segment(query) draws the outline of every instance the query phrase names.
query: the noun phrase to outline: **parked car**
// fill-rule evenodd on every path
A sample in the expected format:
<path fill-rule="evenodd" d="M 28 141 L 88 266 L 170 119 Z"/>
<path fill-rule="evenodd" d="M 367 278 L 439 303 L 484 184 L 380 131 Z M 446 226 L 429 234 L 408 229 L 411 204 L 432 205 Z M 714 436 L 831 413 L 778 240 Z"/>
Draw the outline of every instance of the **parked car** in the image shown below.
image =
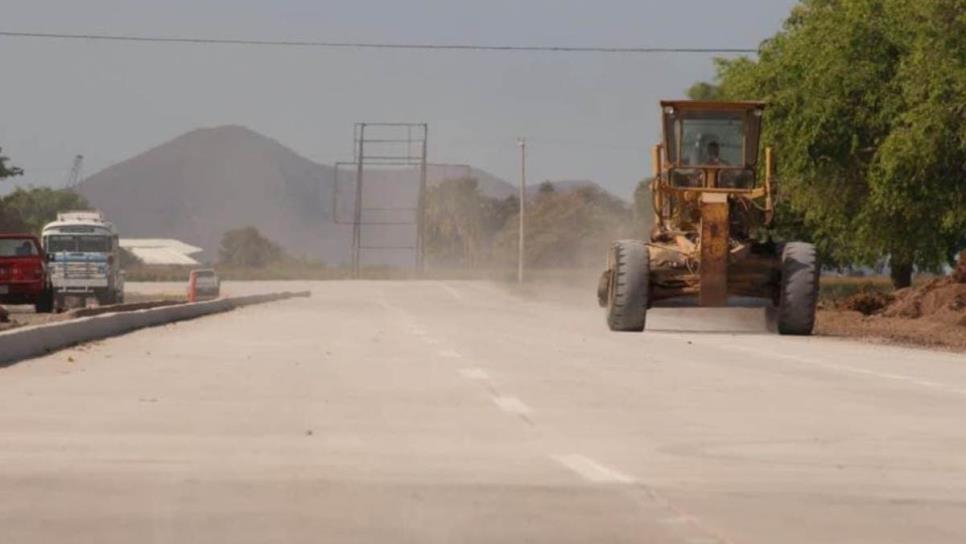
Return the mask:
<path fill-rule="evenodd" d="M 0 304 L 33 304 L 37 312 L 46 313 L 52 312 L 54 295 L 45 253 L 38 238 L 30 234 L 0 234 Z"/>
<path fill-rule="evenodd" d="M 189 281 L 189 299 L 191 295 L 190 291 L 193 285 L 195 298 L 217 298 L 220 294 L 220 280 L 216 273 L 213 269 L 197 269 L 190 272 Z"/>

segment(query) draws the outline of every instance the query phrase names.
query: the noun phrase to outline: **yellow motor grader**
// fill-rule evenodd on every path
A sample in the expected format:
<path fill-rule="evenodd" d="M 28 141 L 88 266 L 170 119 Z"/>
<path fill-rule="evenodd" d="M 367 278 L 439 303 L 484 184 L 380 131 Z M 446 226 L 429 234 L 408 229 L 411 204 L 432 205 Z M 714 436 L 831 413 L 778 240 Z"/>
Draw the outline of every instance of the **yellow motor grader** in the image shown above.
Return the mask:
<path fill-rule="evenodd" d="M 759 235 L 772 224 L 774 186 L 771 149 L 766 147 L 763 168 L 759 167 L 759 144 L 764 102 L 661 101 L 663 142 L 653 148 L 653 179 L 651 187 L 655 213 L 654 225 L 648 240 L 621 240 L 613 243 L 598 288 L 598 303 L 606 309 L 608 327 L 615 331 L 644 331 L 647 309 L 684 297 L 696 297 L 699 306 L 723 306 L 746 297 L 767 299 L 775 306 L 774 318 L 779 334 L 810 335 L 814 325 L 819 273 L 814 245 L 802 242 L 775 243 Z"/>

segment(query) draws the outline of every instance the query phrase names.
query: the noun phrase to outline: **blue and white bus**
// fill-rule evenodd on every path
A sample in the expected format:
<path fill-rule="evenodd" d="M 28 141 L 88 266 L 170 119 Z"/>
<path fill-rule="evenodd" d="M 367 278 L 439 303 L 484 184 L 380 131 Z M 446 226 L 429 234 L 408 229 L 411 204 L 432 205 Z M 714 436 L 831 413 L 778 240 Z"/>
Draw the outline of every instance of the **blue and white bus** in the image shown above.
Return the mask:
<path fill-rule="evenodd" d="M 56 221 L 47 224 L 42 230 L 42 242 L 49 259 L 56 306 L 62 309 L 68 296 L 82 299 L 95 298 L 100 305 L 123 303 L 124 275 L 120 265 L 119 243 L 118 234 L 113 224 L 105 219 L 100 211 L 72 211 L 58 214 Z"/>

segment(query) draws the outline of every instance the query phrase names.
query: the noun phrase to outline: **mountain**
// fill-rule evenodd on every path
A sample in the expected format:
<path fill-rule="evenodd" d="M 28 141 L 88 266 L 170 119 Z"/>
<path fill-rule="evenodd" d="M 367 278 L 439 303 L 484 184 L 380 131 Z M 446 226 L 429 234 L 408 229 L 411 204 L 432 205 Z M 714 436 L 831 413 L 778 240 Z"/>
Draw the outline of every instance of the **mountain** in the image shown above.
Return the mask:
<path fill-rule="evenodd" d="M 123 238 L 173 238 L 204 248 L 203 259 L 215 260 L 223 232 L 250 224 L 294 255 L 336 264 L 350 260 L 355 171 L 324 166 L 303 157 L 276 141 L 239 125 L 196 129 L 91 176 L 78 185 L 77 190 L 116 224 Z M 415 230 L 411 223 L 415 214 L 419 181 L 418 170 L 367 170 L 364 176 L 364 222 L 379 223 L 363 227 L 363 245 L 374 248 L 363 252 L 363 260 L 369 264 L 405 265 L 412 264 Z M 469 175 L 477 178 L 484 193 L 501 198 L 515 192 L 514 187 L 489 173 L 469 167 L 431 166 L 426 174 L 430 185 L 447 179 Z"/>
<path fill-rule="evenodd" d="M 194 130 L 89 177 L 79 184 L 78 191 L 117 225 L 123 237 L 170 237 L 204 248 L 206 258 L 214 258 L 223 232 L 251 224 L 295 254 L 306 254 L 319 258 L 343 251 L 337 235 L 330 245 L 323 242 L 331 238 L 329 208 L 325 205 L 333 183 L 332 168 L 305 159 L 276 141 L 241 126 L 225 126 Z"/>

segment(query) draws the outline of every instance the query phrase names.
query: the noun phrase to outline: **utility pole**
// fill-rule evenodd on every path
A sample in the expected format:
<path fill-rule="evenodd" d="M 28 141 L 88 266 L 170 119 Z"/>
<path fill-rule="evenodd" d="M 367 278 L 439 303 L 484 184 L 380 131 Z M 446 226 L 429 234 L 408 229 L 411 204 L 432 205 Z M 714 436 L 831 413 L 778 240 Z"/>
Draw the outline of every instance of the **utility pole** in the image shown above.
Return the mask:
<path fill-rule="evenodd" d="M 519 193 L 519 200 L 518 259 L 517 282 L 523 284 L 524 274 L 525 240 L 525 211 L 526 189 L 526 161 L 527 157 L 526 148 L 526 138 L 519 138 L 518 143 L 521 153 L 521 175 Z"/>
<path fill-rule="evenodd" d="M 353 233 L 352 273 L 354 279 L 359 279 L 360 275 L 360 265 L 361 241 L 363 184 L 364 166 L 364 146 L 366 123 L 361 123 L 358 127 L 358 136 L 356 158 L 356 187 L 354 208 Z"/>
<path fill-rule="evenodd" d="M 417 270 L 421 273 L 425 271 L 425 238 L 427 174 L 428 124 L 421 124 L 423 132 L 422 145 L 420 163 L 420 183 L 418 199 L 417 220 L 416 265 Z"/>

